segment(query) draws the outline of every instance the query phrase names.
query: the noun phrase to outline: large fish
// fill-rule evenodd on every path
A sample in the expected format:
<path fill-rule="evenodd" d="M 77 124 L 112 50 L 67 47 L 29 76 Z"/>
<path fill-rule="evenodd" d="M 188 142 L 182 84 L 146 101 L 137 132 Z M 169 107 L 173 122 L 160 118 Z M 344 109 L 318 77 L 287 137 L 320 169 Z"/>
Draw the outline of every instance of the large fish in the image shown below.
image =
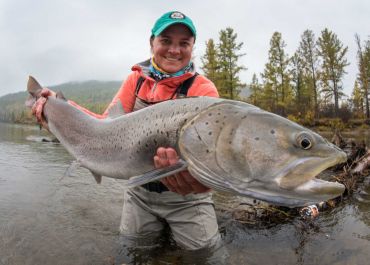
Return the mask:
<path fill-rule="evenodd" d="M 127 187 L 137 186 L 175 173 L 187 168 L 198 181 L 215 190 L 229 192 L 262 200 L 273 204 L 294 207 L 312 204 L 338 196 L 344 191 L 344 186 L 336 182 L 330 182 L 315 178 L 323 170 L 346 160 L 346 154 L 340 149 L 312 131 L 275 114 L 264 111 L 252 105 L 237 101 L 206 97 L 189 98 L 166 101 L 132 113 L 105 119 L 97 119 L 81 111 L 62 99 L 49 97 L 43 109 L 43 114 L 48 124 L 49 129 L 69 152 L 84 167 L 90 170 L 98 181 L 103 176 L 125 180 Z M 154 169 L 153 160 L 157 147 L 175 147 L 180 157 L 179 162 L 171 167 L 160 169 Z M 31 95 L 27 105 L 31 105 L 40 95 L 42 88 L 34 78 L 30 77 L 28 83 L 28 91 Z"/>

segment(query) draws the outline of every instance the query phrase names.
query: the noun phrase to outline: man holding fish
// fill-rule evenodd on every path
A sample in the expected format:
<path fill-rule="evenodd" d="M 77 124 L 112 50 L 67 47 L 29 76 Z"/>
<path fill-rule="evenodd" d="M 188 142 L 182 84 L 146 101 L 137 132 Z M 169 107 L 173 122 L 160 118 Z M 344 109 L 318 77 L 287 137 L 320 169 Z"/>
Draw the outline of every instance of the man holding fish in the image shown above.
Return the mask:
<path fill-rule="evenodd" d="M 181 12 L 173 11 L 162 15 L 153 26 L 150 38 L 151 58 L 134 66 L 131 73 L 124 82 L 105 112 L 101 115 L 93 113 L 70 101 L 69 103 L 95 117 L 103 119 L 118 112 L 125 113 L 133 112 L 162 101 L 189 96 L 201 96 L 218 97 L 217 89 L 212 82 L 203 76 L 196 73 L 191 58 L 196 36 L 196 30 L 192 20 Z M 184 170 L 174 175 L 133 188 L 125 190 L 122 217 L 120 228 L 121 233 L 129 237 L 139 238 L 158 237 L 167 223 L 170 228 L 174 239 L 179 246 L 183 248 L 193 250 L 215 245 L 220 239 L 214 208 L 210 193 L 211 189 L 198 182 L 188 171 Z M 154 155 L 153 162 L 157 169 L 178 163 L 178 156 L 174 148 L 160 146 Z M 39 99 L 32 109 L 39 122 L 47 126 L 42 116 L 42 110 L 47 98 L 56 96 L 54 92 L 45 88 L 42 93 L 43 97 Z"/>
<path fill-rule="evenodd" d="M 329 167 L 346 160 L 345 153 L 316 133 L 289 120 L 246 103 L 218 98 L 218 94 L 214 84 L 203 76 L 195 73 L 191 57 L 196 34 L 195 28 L 191 20 L 183 14 L 175 11 L 166 13 L 157 20 L 153 27 L 150 42 L 152 58 L 136 65 L 103 115 L 94 114 L 71 101 L 66 102 L 62 96 L 41 87 L 35 79 L 30 77 L 27 88 L 30 95 L 28 106 L 33 104 L 33 111 L 39 122 L 49 129 L 82 166 L 90 170 L 98 183 L 103 176 L 127 180 L 123 183 L 129 188 L 125 190 L 123 211 L 120 229 L 123 236 L 136 240 L 158 238 L 164 228 L 168 225 L 177 244 L 184 249 L 194 250 L 219 245 L 220 237 L 210 189 L 251 197 L 274 204 L 291 207 L 306 206 L 333 198 L 343 193 L 344 185 L 315 178 L 319 173 Z"/>

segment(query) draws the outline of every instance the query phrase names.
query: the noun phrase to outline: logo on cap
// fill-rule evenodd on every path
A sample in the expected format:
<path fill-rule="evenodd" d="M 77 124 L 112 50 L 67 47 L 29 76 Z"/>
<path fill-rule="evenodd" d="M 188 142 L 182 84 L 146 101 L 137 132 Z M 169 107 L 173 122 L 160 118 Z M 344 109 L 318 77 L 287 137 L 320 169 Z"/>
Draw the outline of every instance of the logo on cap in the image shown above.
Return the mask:
<path fill-rule="evenodd" d="M 179 12 L 174 12 L 169 16 L 173 19 L 184 19 L 185 17 L 185 15 Z"/>

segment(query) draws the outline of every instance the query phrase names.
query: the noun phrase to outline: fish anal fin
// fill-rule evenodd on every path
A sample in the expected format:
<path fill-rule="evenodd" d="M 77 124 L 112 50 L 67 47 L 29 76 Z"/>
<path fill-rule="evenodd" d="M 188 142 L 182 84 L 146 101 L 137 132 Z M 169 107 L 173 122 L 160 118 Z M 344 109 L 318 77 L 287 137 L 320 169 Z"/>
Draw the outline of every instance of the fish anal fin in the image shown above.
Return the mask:
<path fill-rule="evenodd" d="M 90 171 L 94 177 L 97 183 L 97 184 L 101 184 L 102 178 L 102 176 L 92 171 Z"/>

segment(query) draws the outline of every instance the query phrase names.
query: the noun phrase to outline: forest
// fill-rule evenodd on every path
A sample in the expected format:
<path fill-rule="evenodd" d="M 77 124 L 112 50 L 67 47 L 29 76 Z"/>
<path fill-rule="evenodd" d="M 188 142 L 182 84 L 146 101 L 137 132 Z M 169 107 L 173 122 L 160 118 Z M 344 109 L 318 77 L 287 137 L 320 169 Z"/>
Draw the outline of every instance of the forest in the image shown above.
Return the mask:
<path fill-rule="evenodd" d="M 349 62 L 346 57 L 348 48 L 338 37 L 334 32 L 327 28 L 323 29 L 317 37 L 313 31 L 308 29 L 303 32 L 298 46 L 294 54 L 289 55 L 286 51 L 286 45 L 281 32 L 274 32 L 271 37 L 268 53 L 268 58 L 262 73 L 254 73 L 249 83 L 243 83 L 240 78 L 249 66 L 240 64 L 240 58 L 246 55 L 244 44 L 237 39 L 237 34 L 231 27 L 219 31 L 219 40 L 209 39 L 205 42 L 206 47 L 205 52 L 201 57 L 201 73 L 214 82 L 219 92 L 221 97 L 244 101 L 307 126 L 329 125 L 347 127 L 370 125 L 370 109 L 368 96 L 370 87 L 370 38 L 363 41 L 359 35 L 354 34 L 354 40 L 357 45 L 357 62 Z M 66 97 L 89 109 L 94 112 L 102 113 L 122 83 L 118 81 L 103 82 L 99 81 L 87 81 L 85 82 L 71 82 L 49 88 L 55 91 L 62 91 Z M 24 105 L 24 101 L 27 97 L 26 91 L 7 95 L 0 98 L 0 121 L 22 123 L 30 123 L 35 122 L 29 111 Z M 352 94 L 347 96 L 343 92 L 343 78 L 347 74 L 346 67 L 350 64 L 357 64 L 357 77 L 352 89 Z"/>
<path fill-rule="evenodd" d="M 246 101 L 263 109 L 283 116 L 307 126 L 312 126 L 333 124 L 333 126 L 345 126 L 366 125 L 369 121 L 369 101 L 368 97 L 370 77 L 370 38 L 363 42 L 358 34 L 354 34 L 354 40 L 357 45 L 357 62 L 349 62 L 346 57 L 348 49 L 333 31 L 324 28 L 316 38 L 314 31 L 307 29 L 302 33 L 299 46 L 291 56 L 285 51 L 286 45 L 281 32 L 274 32 L 271 38 L 268 53 L 268 58 L 262 73 L 254 73 L 251 82 L 247 84 L 240 82 L 240 74 L 248 68 L 239 63 L 239 59 L 244 56 L 243 49 L 244 42 L 237 42 L 237 35 L 231 27 L 220 31 L 218 43 L 211 39 L 206 42 L 206 51 L 202 59 L 202 69 L 207 77 L 213 81 L 223 97 Z M 346 67 L 351 63 L 356 64 L 358 70 L 356 80 L 353 85 L 352 93 L 348 98 L 343 92 L 343 77 L 347 74 Z M 247 86 L 250 92 L 248 97 L 240 97 L 240 91 Z"/>

